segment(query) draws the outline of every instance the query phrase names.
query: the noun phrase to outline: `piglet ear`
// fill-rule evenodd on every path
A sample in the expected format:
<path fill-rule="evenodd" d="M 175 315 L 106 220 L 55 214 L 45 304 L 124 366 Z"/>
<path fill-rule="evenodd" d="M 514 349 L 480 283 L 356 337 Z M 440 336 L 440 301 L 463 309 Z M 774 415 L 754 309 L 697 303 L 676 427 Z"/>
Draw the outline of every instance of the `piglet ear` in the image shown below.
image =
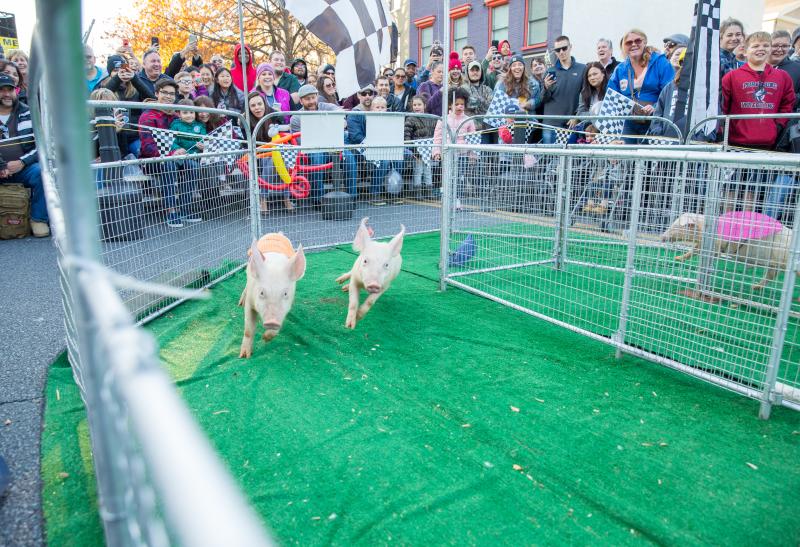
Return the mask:
<path fill-rule="evenodd" d="M 295 282 L 301 279 L 304 275 L 306 268 L 306 259 L 303 248 L 301 243 L 297 249 L 294 256 L 288 261 L 288 274 L 291 281 Z"/>
<path fill-rule="evenodd" d="M 265 264 L 265 262 L 262 254 L 258 247 L 257 240 L 253 239 L 250 250 L 250 259 L 253 265 L 253 272 L 258 276 L 263 269 Z"/>
<path fill-rule="evenodd" d="M 353 242 L 353 249 L 357 252 L 363 252 L 366 247 L 368 242 L 371 241 L 369 230 L 367 226 L 368 217 L 364 217 L 361 221 Z"/>
<path fill-rule="evenodd" d="M 405 232 L 405 226 L 401 224 L 401 229 L 399 233 L 395 236 L 394 236 L 390 242 L 391 255 L 394 257 L 399 255 L 401 251 Z"/>

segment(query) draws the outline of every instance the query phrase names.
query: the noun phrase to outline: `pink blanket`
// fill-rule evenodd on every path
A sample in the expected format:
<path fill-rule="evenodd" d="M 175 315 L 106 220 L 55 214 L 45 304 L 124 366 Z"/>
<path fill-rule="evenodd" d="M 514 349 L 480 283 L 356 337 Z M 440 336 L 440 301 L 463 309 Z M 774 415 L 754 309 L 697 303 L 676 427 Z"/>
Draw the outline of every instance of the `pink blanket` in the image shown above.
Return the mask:
<path fill-rule="evenodd" d="M 727 241 L 737 241 L 749 239 L 761 239 L 777 233 L 783 229 L 783 225 L 776 220 L 766 215 L 754 212 L 740 211 L 733 211 L 721 215 L 717 223 L 717 234 L 720 239 Z"/>

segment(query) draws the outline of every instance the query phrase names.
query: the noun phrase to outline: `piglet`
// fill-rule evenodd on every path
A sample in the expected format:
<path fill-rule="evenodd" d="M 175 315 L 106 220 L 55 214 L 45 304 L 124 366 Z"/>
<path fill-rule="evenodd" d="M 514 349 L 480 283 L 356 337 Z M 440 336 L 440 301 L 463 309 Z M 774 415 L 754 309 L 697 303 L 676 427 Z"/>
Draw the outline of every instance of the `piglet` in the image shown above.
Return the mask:
<path fill-rule="evenodd" d="M 253 339 L 257 316 L 261 318 L 264 329 L 263 340 L 269 343 L 279 332 L 285 318 L 292 306 L 295 293 L 296 282 L 303 277 L 306 267 L 306 258 L 301 244 L 295 252 L 290 241 L 281 233 L 271 233 L 253 241 L 249 251 L 250 257 L 247 268 L 247 279 L 245 288 L 240 297 L 239 305 L 244 307 L 244 332 L 239 357 L 249 358 L 252 354 Z"/>
<path fill-rule="evenodd" d="M 354 329 L 357 322 L 363 318 L 378 299 L 389 287 L 400 271 L 402 263 L 401 251 L 405 229 L 403 224 L 399 233 L 386 243 L 372 241 L 371 232 L 367 225 L 368 217 L 361 220 L 360 226 L 355 236 L 353 244 L 354 250 L 360 253 L 351 270 L 336 279 L 337 283 L 342 284 L 349 280 L 349 283 L 342 287 L 342 291 L 349 291 L 349 304 L 345 327 Z M 368 296 L 359 307 L 360 292 L 362 288 L 368 292 Z"/>

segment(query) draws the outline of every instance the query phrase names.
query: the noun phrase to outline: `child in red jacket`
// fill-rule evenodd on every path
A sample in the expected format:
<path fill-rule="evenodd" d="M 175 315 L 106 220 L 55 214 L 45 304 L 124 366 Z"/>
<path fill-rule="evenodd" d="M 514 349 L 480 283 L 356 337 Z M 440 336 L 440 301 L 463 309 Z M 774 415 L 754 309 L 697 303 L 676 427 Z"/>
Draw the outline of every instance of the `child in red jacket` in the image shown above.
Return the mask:
<path fill-rule="evenodd" d="M 722 81 L 722 113 L 727 114 L 765 114 L 790 113 L 794 110 L 795 97 L 792 80 L 787 72 L 774 68 L 767 63 L 771 48 L 771 38 L 768 32 L 755 32 L 748 36 L 745 43 L 747 63 L 741 67 L 725 75 Z M 729 141 L 732 145 L 770 150 L 774 148 L 779 134 L 779 125 L 785 125 L 786 119 L 766 118 L 756 119 L 735 119 L 730 121 Z"/>
<path fill-rule="evenodd" d="M 746 64 L 726 74 L 722 80 L 722 113 L 727 114 L 777 114 L 793 112 L 796 98 L 792 79 L 787 72 L 774 68 L 767 63 L 771 49 L 771 37 L 769 33 L 759 31 L 749 35 L 745 42 Z M 745 183 L 743 209 L 755 210 L 755 196 L 763 191 L 766 204 L 763 212 L 775 218 L 780 216 L 780 208 L 796 182 L 794 178 L 786 175 L 772 176 L 766 171 L 745 169 L 736 174 L 736 179 Z M 785 118 L 763 117 L 750 119 L 730 119 L 729 143 L 736 146 L 766 150 L 773 150 L 782 129 L 788 122 Z M 741 187 L 726 189 L 725 212 L 734 209 L 736 194 L 741 192 Z"/>

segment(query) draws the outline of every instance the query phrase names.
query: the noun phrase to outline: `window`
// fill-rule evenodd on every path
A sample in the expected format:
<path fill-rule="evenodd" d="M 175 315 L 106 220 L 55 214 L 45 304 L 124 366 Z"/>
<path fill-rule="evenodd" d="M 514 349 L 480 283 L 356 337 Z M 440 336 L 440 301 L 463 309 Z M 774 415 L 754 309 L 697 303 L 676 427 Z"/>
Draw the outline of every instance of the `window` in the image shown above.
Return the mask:
<path fill-rule="evenodd" d="M 527 24 L 526 45 L 533 45 L 547 42 L 548 18 L 548 0 L 527 0 Z"/>
<path fill-rule="evenodd" d="M 491 32 L 490 40 L 508 40 L 509 16 L 509 6 L 506 4 L 490 8 Z"/>
<path fill-rule="evenodd" d="M 468 17 L 460 17 L 452 21 L 452 34 L 453 40 L 452 47 L 452 51 L 460 52 L 462 47 L 468 43 L 468 35 L 467 26 Z"/>
<path fill-rule="evenodd" d="M 424 65 L 428 58 L 433 42 L 433 26 L 419 29 L 420 43 L 420 55 L 419 59 L 420 65 Z"/>

